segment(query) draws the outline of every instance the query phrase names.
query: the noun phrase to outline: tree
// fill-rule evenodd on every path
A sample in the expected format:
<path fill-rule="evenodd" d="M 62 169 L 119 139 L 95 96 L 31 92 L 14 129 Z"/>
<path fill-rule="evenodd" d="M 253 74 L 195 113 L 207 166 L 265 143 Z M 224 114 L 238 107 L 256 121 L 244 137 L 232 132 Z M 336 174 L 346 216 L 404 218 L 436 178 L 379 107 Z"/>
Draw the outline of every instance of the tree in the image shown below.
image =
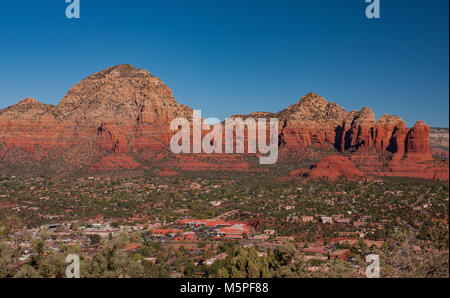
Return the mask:
<path fill-rule="evenodd" d="M 0 278 L 5 278 L 10 277 L 13 275 L 13 271 L 9 269 L 9 266 L 14 264 L 14 258 L 13 251 L 7 244 L 0 242 Z"/>
<path fill-rule="evenodd" d="M 91 236 L 91 240 L 92 244 L 99 244 L 101 241 L 101 236 L 97 235 L 99 234 L 95 234 Z"/>
<path fill-rule="evenodd" d="M 230 278 L 230 276 L 227 269 L 223 268 L 219 268 L 217 275 L 217 278 Z"/>

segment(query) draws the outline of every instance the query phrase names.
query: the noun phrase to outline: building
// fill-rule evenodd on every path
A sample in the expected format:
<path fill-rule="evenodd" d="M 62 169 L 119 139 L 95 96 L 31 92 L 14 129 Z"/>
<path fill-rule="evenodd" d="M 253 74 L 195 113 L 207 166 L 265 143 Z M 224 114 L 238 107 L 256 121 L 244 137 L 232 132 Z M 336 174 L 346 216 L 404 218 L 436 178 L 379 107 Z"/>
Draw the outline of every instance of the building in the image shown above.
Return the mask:
<path fill-rule="evenodd" d="M 142 246 L 141 244 L 137 243 L 132 243 L 128 244 L 125 248 L 125 249 L 128 253 L 129 252 L 135 251 L 141 248 Z"/>
<path fill-rule="evenodd" d="M 351 220 L 350 218 L 338 218 L 340 219 L 336 219 L 335 222 L 339 224 L 350 224 Z"/>
<path fill-rule="evenodd" d="M 237 224 L 229 227 L 225 227 L 217 230 L 217 235 L 222 236 L 245 235 L 244 234 L 248 235 L 250 234 L 250 230 L 248 226 L 244 224 Z"/>
<path fill-rule="evenodd" d="M 325 216 L 321 217 L 321 219 L 322 223 L 327 224 L 331 224 L 333 221 L 332 217 L 328 217 Z"/>
<path fill-rule="evenodd" d="M 330 259 L 334 259 L 347 260 L 350 255 L 350 249 L 342 249 L 334 251 L 330 254 Z"/>
<path fill-rule="evenodd" d="M 314 216 L 303 216 L 301 217 L 302 221 L 306 223 L 307 222 L 313 222 L 314 220 Z"/>
<path fill-rule="evenodd" d="M 232 225 L 223 220 L 211 219 L 184 219 L 179 221 L 179 224 L 183 226 L 188 226 L 197 227 L 201 226 L 214 227 L 224 227 Z"/>
<path fill-rule="evenodd" d="M 167 234 L 175 235 L 183 232 L 182 230 L 174 229 L 152 229 L 151 232 L 154 235 L 169 235 Z"/>
<path fill-rule="evenodd" d="M 274 235 L 275 235 L 276 231 L 271 229 L 266 229 L 265 231 L 264 229 L 264 234 L 269 236 Z"/>

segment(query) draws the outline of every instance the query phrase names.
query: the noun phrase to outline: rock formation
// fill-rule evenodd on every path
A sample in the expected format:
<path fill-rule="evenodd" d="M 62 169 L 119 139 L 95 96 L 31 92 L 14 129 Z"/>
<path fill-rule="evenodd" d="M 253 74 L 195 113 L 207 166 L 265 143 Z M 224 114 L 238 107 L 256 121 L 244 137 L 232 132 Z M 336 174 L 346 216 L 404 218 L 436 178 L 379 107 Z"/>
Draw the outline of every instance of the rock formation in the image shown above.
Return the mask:
<path fill-rule="evenodd" d="M 349 180 L 359 180 L 367 176 L 366 174 L 356 168 L 354 163 L 352 163 L 349 159 L 342 156 L 333 155 L 322 159 L 316 164 L 312 166 L 308 169 L 297 170 L 290 172 L 289 176 L 294 178 L 303 177 L 314 179 L 322 178 L 331 181 L 335 181 L 341 178 Z"/>
<path fill-rule="evenodd" d="M 184 170 L 208 170 L 251 171 L 251 166 L 245 160 L 230 155 L 198 156 L 172 156 L 169 152 L 169 140 L 174 133 L 169 128 L 170 120 L 180 117 L 191 119 L 192 109 L 177 102 L 169 88 L 159 79 L 151 75 L 148 71 L 135 68 L 129 65 L 119 65 L 91 75 L 72 87 L 57 106 L 43 104 L 29 98 L 0 111 L 0 169 L 23 169 L 31 172 L 34 166 L 45 169 L 47 174 L 68 174 L 81 169 L 89 169 L 93 171 L 145 168 L 150 164 L 159 168 L 160 175 L 171 175 Z M 424 164 L 428 164 L 426 177 L 445 177 L 433 164 L 429 136 L 430 128 L 420 121 L 411 129 L 406 128 L 405 122 L 397 116 L 384 115 L 377 122 L 372 109 L 365 107 L 359 111 L 347 111 L 335 103 L 331 103 L 314 93 L 308 93 L 298 102 L 277 113 L 257 112 L 241 117 L 266 118 L 279 118 L 279 148 L 285 152 L 294 152 L 312 147 L 338 151 L 387 153 L 392 156 L 385 165 L 378 165 L 374 158 L 358 159 L 358 165 L 372 173 L 392 175 L 423 176 Z M 351 161 L 333 158 L 318 164 L 317 170 L 311 170 L 311 176 L 328 163 L 330 169 L 342 165 L 349 169 Z M 385 169 L 373 169 L 376 164 Z M 337 174 L 347 175 L 337 168 Z"/>
<path fill-rule="evenodd" d="M 108 169 L 108 165 L 121 168 L 133 168 L 139 165 L 131 156 L 123 157 L 130 152 L 130 148 L 144 158 L 153 158 L 161 151 L 166 150 L 171 134 L 168 125 L 172 119 L 179 117 L 191 118 L 192 114 L 191 109 L 176 102 L 170 89 L 160 80 L 144 70 L 137 69 L 129 65 L 119 65 L 89 76 L 71 89 L 57 106 L 42 104 L 31 98 L 22 101 L 15 105 L 0 111 L 0 143 L 4 145 L 0 155 L 2 166 L 14 164 L 18 162 L 35 163 L 47 158 L 54 162 L 59 156 L 71 156 L 77 145 L 83 143 L 92 145 L 84 147 L 90 157 L 86 160 L 75 158 L 66 159 L 65 167 L 57 170 L 71 170 L 88 166 L 94 169 Z M 24 160 L 12 152 L 28 153 L 27 158 Z M 107 154 L 118 155 L 104 159 Z M 98 161 L 106 165 L 101 166 L 94 161 Z M 129 165 L 123 164 L 128 160 Z"/>

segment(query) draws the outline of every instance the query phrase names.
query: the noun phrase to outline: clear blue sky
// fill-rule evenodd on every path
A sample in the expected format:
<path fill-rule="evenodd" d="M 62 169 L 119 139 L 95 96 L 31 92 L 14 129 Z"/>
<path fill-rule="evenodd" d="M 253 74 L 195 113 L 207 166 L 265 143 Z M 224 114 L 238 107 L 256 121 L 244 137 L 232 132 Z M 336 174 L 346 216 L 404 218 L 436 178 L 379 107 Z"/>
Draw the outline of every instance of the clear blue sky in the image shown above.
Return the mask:
<path fill-rule="evenodd" d="M 365 0 L 272 0 L 228 0 L 224 1 L 172 0 L 81 0 L 81 19 L 71 21 L 65 17 L 65 0 L 0 1 L 0 107 L 4 108 L 23 98 L 31 96 L 42 102 L 56 104 L 72 86 L 88 75 L 113 65 L 127 63 L 146 69 L 163 80 L 173 91 L 178 101 L 203 111 L 203 116 L 223 118 L 236 113 L 248 113 L 255 110 L 276 112 L 298 101 L 303 94 L 313 91 L 350 110 L 371 106 L 378 117 L 385 113 L 400 115 L 410 127 L 417 120 L 423 120 L 433 126 L 449 127 L 449 0 L 381 0 L 381 20 L 370 20 L 365 17 Z"/>

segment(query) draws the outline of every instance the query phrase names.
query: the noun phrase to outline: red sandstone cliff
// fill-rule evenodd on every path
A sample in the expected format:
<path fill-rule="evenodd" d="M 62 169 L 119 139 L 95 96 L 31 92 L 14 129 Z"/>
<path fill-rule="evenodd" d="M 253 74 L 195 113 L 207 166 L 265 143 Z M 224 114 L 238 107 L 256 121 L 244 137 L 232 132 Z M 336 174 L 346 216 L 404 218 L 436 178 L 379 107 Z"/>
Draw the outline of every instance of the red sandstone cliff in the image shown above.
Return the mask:
<path fill-rule="evenodd" d="M 129 154 L 131 150 L 145 158 L 152 158 L 166 148 L 171 135 L 168 125 L 173 118 L 180 117 L 191 117 L 190 108 L 177 104 L 170 89 L 160 80 L 144 70 L 137 69 L 129 65 L 119 65 L 90 76 L 71 88 L 68 93 L 57 106 L 45 105 L 31 98 L 22 101 L 15 105 L 0 111 L 0 166 L 13 166 L 19 164 L 33 164 L 39 162 L 52 165 L 57 163 L 56 172 L 71 171 L 84 167 L 91 167 L 95 169 L 107 169 L 113 165 L 118 168 L 134 168 L 140 165 Z"/>
<path fill-rule="evenodd" d="M 170 138 L 174 134 L 169 129 L 170 120 L 180 117 L 191 119 L 192 109 L 177 103 L 171 91 L 163 82 L 146 71 L 127 65 L 119 65 L 89 76 L 71 89 L 58 105 L 46 105 L 29 98 L 0 111 L 0 169 L 21 169 L 31 172 L 34 166 L 46 169 L 49 174 L 63 174 L 86 168 L 98 171 L 141 168 L 143 160 L 165 168 L 164 172 L 173 173 L 170 168 L 185 170 L 208 170 L 249 171 L 250 167 L 248 163 L 235 156 L 216 155 L 212 156 L 182 156 L 170 157 L 168 151 Z M 363 152 L 373 149 L 380 153 L 387 152 L 392 154 L 387 170 L 373 169 L 372 173 L 394 175 L 423 176 L 423 165 L 435 171 L 431 155 L 429 129 L 423 122 L 419 122 L 411 129 L 407 129 L 405 124 L 399 117 L 384 115 L 377 122 L 373 111 L 366 107 L 359 111 L 347 111 L 335 103 L 330 103 L 316 94 L 310 92 L 297 103 L 277 113 L 254 113 L 246 117 L 275 117 L 279 119 L 279 140 L 281 151 L 292 152 L 311 147 L 326 148 L 341 151 Z M 427 178 L 446 177 L 433 171 L 434 175 L 426 174 Z M 374 167 L 375 163 L 366 163 L 366 167 Z"/>

